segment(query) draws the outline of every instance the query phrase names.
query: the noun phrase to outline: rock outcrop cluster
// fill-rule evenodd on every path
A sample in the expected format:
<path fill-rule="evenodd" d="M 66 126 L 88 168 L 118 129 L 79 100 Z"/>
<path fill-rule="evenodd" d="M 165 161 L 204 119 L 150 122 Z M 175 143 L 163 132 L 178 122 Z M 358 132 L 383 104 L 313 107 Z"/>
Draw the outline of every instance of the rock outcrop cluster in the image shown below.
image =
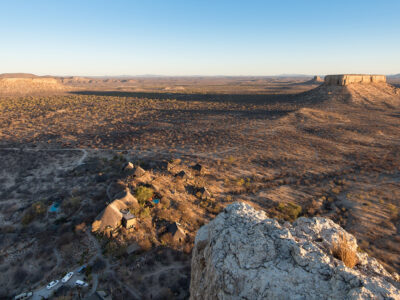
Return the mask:
<path fill-rule="evenodd" d="M 212 221 L 200 229 L 197 234 L 193 251 L 191 283 L 190 289 L 191 299 L 400 299 L 398 283 L 376 260 L 365 253 L 358 252 L 356 239 L 331 220 L 323 218 L 299 218 L 293 224 L 287 223 L 281 224 L 276 220 L 268 218 L 264 212 L 255 210 L 249 205 L 242 203 L 235 203 L 229 206 Z M 332 247 L 341 238 L 345 237 L 351 250 L 356 252 L 358 263 L 354 268 L 350 268 L 331 254 Z"/>
<path fill-rule="evenodd" d="M 386 81 L 386 76 L 382 75 L 377 75 L 355 74 L 342 74 L 340 75 L 327 75 L 324 80 L 325 84 L 330 85 L 334 85 L 345 86 L 350 84 L 359 83 L 385 83 Z"/>

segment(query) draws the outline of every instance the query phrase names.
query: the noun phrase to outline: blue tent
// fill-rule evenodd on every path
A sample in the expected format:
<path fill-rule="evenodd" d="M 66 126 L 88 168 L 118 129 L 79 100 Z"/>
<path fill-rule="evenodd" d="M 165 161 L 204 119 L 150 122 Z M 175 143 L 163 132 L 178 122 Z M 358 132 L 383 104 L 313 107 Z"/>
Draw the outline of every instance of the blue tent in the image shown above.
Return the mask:
<path fill-rule="evenodd" d="M 56 202 L 54 202 L 51 206 L 49 210 L 51 212 L 58 212 L 58 211 L 60 207 L 60 203 Z"/>

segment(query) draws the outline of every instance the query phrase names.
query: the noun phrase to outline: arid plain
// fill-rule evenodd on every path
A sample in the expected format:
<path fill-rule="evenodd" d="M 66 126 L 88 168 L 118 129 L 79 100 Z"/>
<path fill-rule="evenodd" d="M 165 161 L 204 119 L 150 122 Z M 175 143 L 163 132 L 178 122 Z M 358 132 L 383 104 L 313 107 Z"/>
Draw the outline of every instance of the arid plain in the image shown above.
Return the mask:
<path fill-rule="evenodd" d="M 332 219 L 357 238 L 360 249 L 375 257 L 391 272 L 400 272 L 400 92 L 398 79 L 392 78 L 386 83 L 354 84 L 346 86 L 326 85 L 319 78 L 303 77 L 156 77 L 92 78 L 75 77 L 54 78 L 15 74 L 0 77 L 0 263 L 0 298 L 6 298 L 28 290 L 39 291 L 49 282 L 82 265 L 87 266 L 84 276 L 90 287 L 81 290 L 65 284 L 54 291 L 54 296 L 77 297 L 78 293 L 89 297 L 97 290 L 104 290 L 116 299 L 186 299 L 189 294 L 191 249 L 197 229 L 209 221 L 228 204 L 237 201 L 244 201 L 283 221 L 291 221 L 300 216 L 324 216 Z M 137 220 L 134 228 L 118 227 L 102 232 L 92 230 L 93 221 L 101 219 L 107 206 L 116 199 L 127 199 L 131 194 L 139 199 L 139 206 L 131 209 Z M 180 230 L 170 230 L 171 224 Z"/>

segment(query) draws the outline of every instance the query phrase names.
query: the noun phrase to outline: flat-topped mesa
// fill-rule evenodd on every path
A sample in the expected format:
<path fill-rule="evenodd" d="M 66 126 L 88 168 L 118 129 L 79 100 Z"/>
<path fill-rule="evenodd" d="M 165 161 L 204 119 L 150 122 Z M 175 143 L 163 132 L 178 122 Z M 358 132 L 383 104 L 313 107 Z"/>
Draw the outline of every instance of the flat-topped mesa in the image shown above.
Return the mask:
<path fill-rule="evenodd" d="M 357 74 L 342 74 L 340 75 L 329 75 L 325 76 L 325 80 L 324 81 L 326 85 L 335 85 L 344 86 L 355 83 L 385 83 L 386 81 L 386 76 L 384 75 L 379 75 Z"/>
<path fill-rule="evenodd" d="M 16 78 L 8 77 L 0 78 L 0 95 L 3 94 L 9 95 L 14 94 L 27 94 L 45 92 L 58 92 L 66 90 L 66 87 L 58 79 L 49 77 L 14 77 Z"/>

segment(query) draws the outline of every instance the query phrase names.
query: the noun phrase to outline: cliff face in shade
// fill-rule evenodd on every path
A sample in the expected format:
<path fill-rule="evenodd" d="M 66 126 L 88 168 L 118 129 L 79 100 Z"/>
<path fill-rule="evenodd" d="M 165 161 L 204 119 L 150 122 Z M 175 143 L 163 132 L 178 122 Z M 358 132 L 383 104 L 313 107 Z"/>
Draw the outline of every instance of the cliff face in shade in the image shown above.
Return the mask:
<path fill-rule="evenodd" d="M 386 81 L 386 76 L 382 75 L 377 75 L 355 74 L 342 74 L 340 75 L 327 75 L 324 80 L 325 84 L 330 85 L 336 85 L 345 86 L 350 84 L 359 83 L 385 83 Z"/>
<path fill-rule="evenodd" d="M 332 245 L 341 234 L 348 240 L 352 249 L 356 251 L 357 243 L 354 237 L 332 221 L 324 218 L 300 218 L 292 224 L 286 223 L 282 225 L 275 220 L 268 218 L 264 212 L 255 210 L 247 204 L 236 203 L 229 206 L 212 221 L 200 229 L 197 234 L 193 251 L 190 293 L 192 299 L 400 299 L 398 283 L 376 260 L 363 253 L 357 253 L 359 262 L 353 269 L 346 267 L 343 262 L 333 257 L 330 252 Z"/>

